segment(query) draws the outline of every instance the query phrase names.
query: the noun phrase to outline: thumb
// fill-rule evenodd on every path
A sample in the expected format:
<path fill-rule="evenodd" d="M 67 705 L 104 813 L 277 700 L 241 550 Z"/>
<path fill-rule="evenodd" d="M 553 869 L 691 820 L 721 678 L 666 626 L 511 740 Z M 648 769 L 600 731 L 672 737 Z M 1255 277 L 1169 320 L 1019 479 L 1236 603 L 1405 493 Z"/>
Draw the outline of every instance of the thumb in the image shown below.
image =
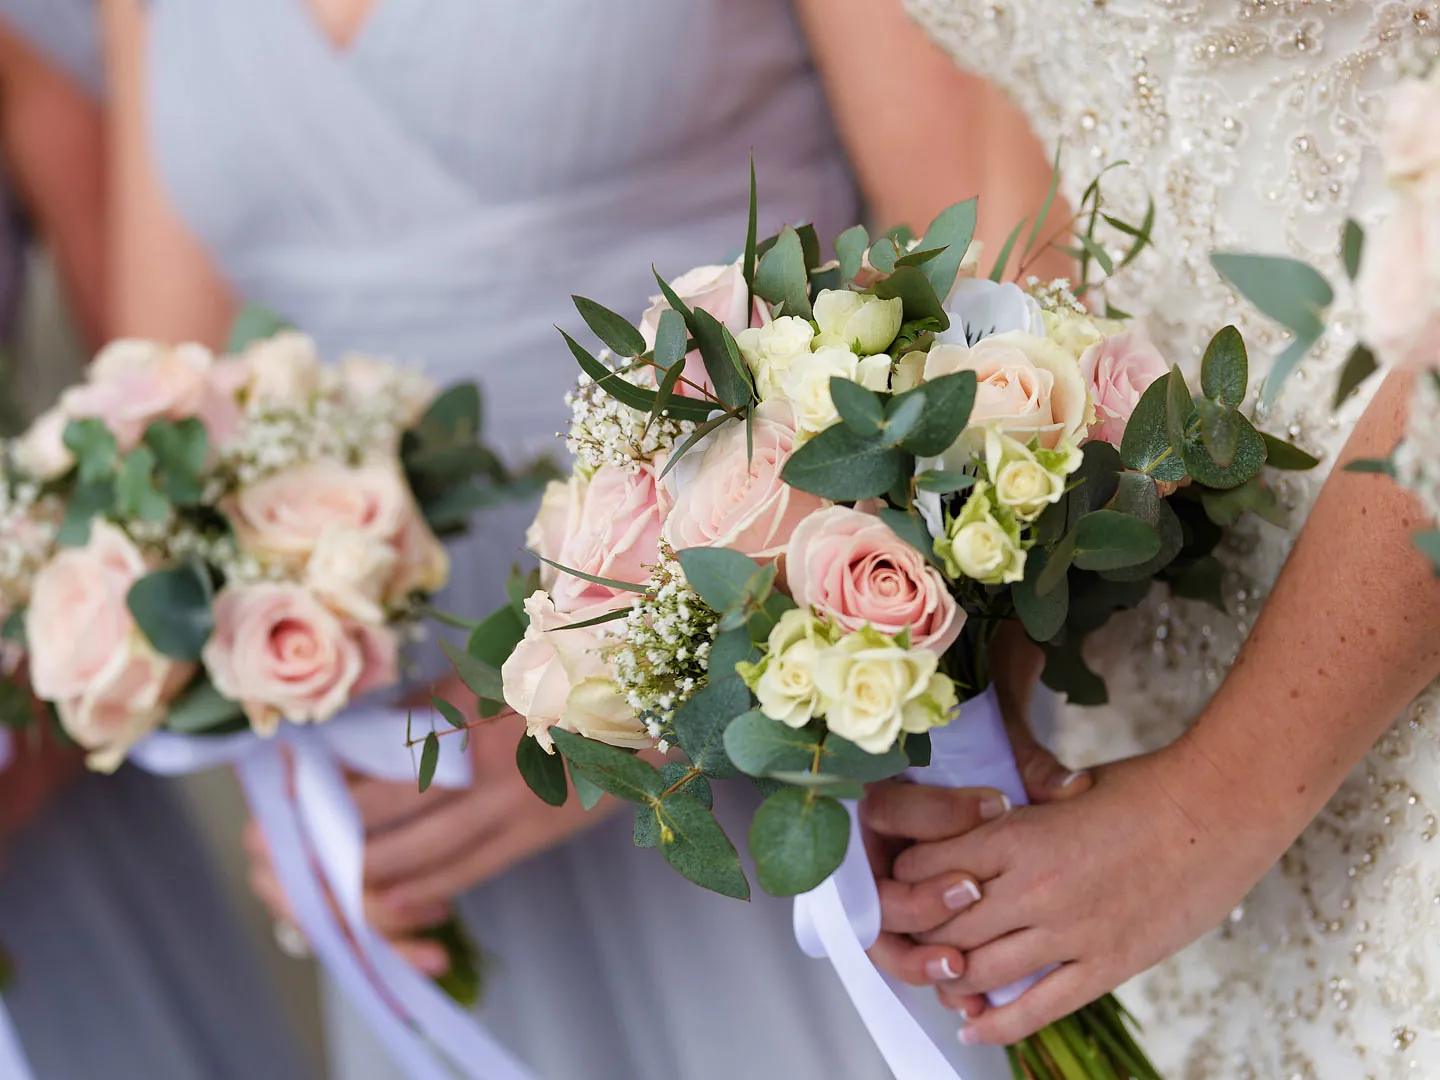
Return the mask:
<path fill-rule="evenodd" d="M 1072 770 L 1061 764 L 1052 754 L 1039 744 L 1023 723 L 1013 723 L 1008 729 L 1020 774 L 1030 801 L 1035 804 L 1063 801 L 1088 791 L 1093 785 L 1093 777 L 1088 770 Z"/>

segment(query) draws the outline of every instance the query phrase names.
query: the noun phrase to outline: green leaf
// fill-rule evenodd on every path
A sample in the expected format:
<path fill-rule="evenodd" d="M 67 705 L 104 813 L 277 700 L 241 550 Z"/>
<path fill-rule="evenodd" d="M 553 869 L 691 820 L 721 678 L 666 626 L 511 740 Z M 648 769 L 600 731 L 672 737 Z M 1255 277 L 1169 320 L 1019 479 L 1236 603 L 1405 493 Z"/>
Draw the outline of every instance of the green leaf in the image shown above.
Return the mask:
<path fill-rule="evenodd" d="M 996 283 L 1002 282 L 1004 278 L 1004 273 L 1020 233 L 1029 219 L 1023 217 L 1013 229 L 1002 246 L 989 275 L 989 280 Z"/>
<path fill-rule="evenodd" d="M 976 392 L 976 374 L 972 371 L 963 371 L 937 377 L 892 398 L 886 412 L 892 415 L 901 407 L 901 403 L 918 397 L 924 404 L 920 417 L 899 445 L 903 450 L 920 457 L 938 456 L 950 448 L 968 424 Z"/>
<path fill-rule="evenodd" d="M 1243 403 L 1248 387 L 1248 358 L 1243 338 L 1233 325 L 1224 327 L 1212 338 L 1203 357 L 1201 371 L 1202 391 L 1206 398 L 1236 408 Z"/>
<path fill-rule="evenodd" d="M 1012 596 L 1016 611 L 1028 635 L 1035 641 L 1049 641 L 1063 628 L 1069 608 L 1068 580 L 1062 573 L 1045 594 L 1038 593 L 1038 585 L 1052 555 L 1043 547 L 1036 546 L 1027 555 L 1024 579 L 1013 587 Z"/>
<path fill-rule="evenodd" d="M 684 358 L 687 348 L 687 334 L 684 317 L 672 309 L 667 309 L 661 312 L 657 328 L 656 341 L 653 358 L 656 365 L 668 374 L 674 373 L 678 376 L 677 365 Z"/>
<path fill-rule="evenodd" d="M 1042 673 L 1042 681 L 1049 689 L 1065 694 L 1069 704 L 1085 707 L 1093 707 L 1105 704 L 1108 700 L 1108 693 L 1104 680 L 1088 667 L 1077 643 L 1061 648 L 1049 646 L 1044 647 L 1046 663 Z"/>
<path fill-rule="evenodd" d="M 1115 570 L 1145 562 L 1155 557 L 1160 551 L 1160 540 L 1155 528 L 1143 520 L 1113 510 L 1103 509 L 1086 514 L 1077 523 L 1075 565 L 1084 570 Z"/>
<path fill-rule="evenodd" d="M 1298 335 L 1274 361 L 1266 377 L 1261 402 L 1264 407 L 1269 408 L 1274 402 L 1288 377 L 1320 339 L 1323 331 L 1308 335 Z"/>
<path fill-rule="evenodd" d="M 741 866 L 738 854 L 709 809 L 691 796 L 675 793 L 660 803 L 656 811 L 660 825 L 660 849 L 671 866 L 693 883 L 722 895 L 743 900 L 749 900 L 750 888 Z"/>
<path fill-rule="evenodd" d="M 603 306 L 582 296 L 572 295 L 572 300 L 583 319 L 598 339 L 620 357 L 634 357 L 646 352 L 646 347 L 642 335 L 628 320 Z"/>
<path fill-rule="evenodd" d="M 757 880 L 766 893 L 775 896 L 794 896 L 817 887 L 833 873 L 844 859 L 850 836 L 850 816 L 839 802 L 798 788 L 787 788 L 768 798 L 756 812 L 749 833 L 749 846 L 756 865 Z"/>
<path fill-rule="evenodd" d="M 22 606 L 12 610 L 0 625 L 0 641 L 24 645 L 26 640 L 25 623 L 25 610 Z"/>
<path fill-rule="evenodd" d="M 923 768 L 930 765 L 932 756 L 932 740 L 928 731 L 924 733 L 906 733 L 902 737 L 904 743 L 903 747 L 912 768 Z"/>
<path fill-rule="evenodd" d="M 689 435 L 669 457 L 667 464 L 661 473 L 659 479 L 663 479 L 699 441 L 723 424 L 732 418 L 728 415 L 722 413 L 701 424 Z"/>
<path fill-rule="evenodd" d="M 633 842 L 637 848 L 654 848 L 659 846 L 660 824 L 655 807 L 643 804 L 634 806 L 633 833 Z"/>
<path fill-rule="evenodd" d="M 1437 573 L 1440 573 L 1440 531 L 1426 531 L 1415 534 L 1413 541 L 1417 549 L 1434 563 L 1437 569 Z"/>
<path fill-rule="evenodd" d="M 465 686 L 479 698 L 490 701 L 504 701 L 504 696 L 500 673 L 497 668 L 473 656 L 447 639 L 441 638 L 439 642 L 441 648 L 454 667 L 457 675 Z"/>
<path fill-rule="evenodd" d="M 483 965 L 477 948 L 459 917 L 454 915 L 440 924 L 419 930 L 416 935 L 439 945 L 444 949 L 449 965 L 445 973 L 432 981 L 462 1008 L 468 1009 L 478 1004 L 483 994 Z"/>
<path fill-rule="evenodd" d="M 949 318 L 943 307 L 941 298 L 925 272 L 931 263 L 924 267 L 898 267 L 886 278 L 876 283 L 871 292 L 880 299 L 902 298 L 905 322 L 929 319 L 935 320 L 937 332 L 949 328 Z"/>
<path fill-rule="evenodd" d="M 863 225 L 855 225 L 841 233 L 835 242 L 835 252 L 840 265 L 842 282 L 852 282 L 862 267 L 865 252 L 869 245 L 868 233 Z"/>
<path fill-rule="evenodd" d="M 938 297 L 943 298 L 948 295 L 958 273 L 959 268 L 974 236 L 977 218 L 978 201 L 973 198 L 946 208 L 932 221 L 917 250 L 943 249 L 942 253 L 925 263 L 923 270 Z"/>
<path fill-rule="evenodd" d="M 715 393 L 723 403 L 733 409 L 747 405 L 753 400 L 754 394 L 748 373 L 741 359 L 738 347 L 729 331 L 713 315 L 701 308 L 695 308 L 687 324 L 696 342 Z"/>
<path fill-rule="evenodd" d="M 166 711 L 165 728 L 183 734 L 202 734 L 228 725 L 244 715 L 240 704 L 224 697 L 202 672 Z"/>
<path fill-rule="evenodd" d="M 1365 239 L 1364 229 L 1353 219 L 1347 219 L 1343 227 L 1342 240 L 1342 257 L 1346 273 L 1351 282 L 1356 279 L 1359 271 Z"/>
<path fill-rule="evenodd" d="M 784 466 L 781 479 L 792 487 L 835 501 L 852 501 L 880 496 L 908 478 L 907 455 L 899 449 L 885 445 L 883 436 L 867 438 L 857 435 L 846 425 L 836 424 L 802 445 Z"/>
<path fill-rule="evenodd" d="M 793 600 L 777 591 L 766 598 L 758 610 L 752 612 L 747 626 L 751 640 L 757 644 L 765 642 L 782 615 L 796 606 Z M 725 635 L 721 634 L 720 639 L 724 639 Z M 715 645 L 720 646 L 719 639 Z"/>
<path fill-rule="evenodd" d="M 539 554 L 529 549 L 523 549 L 529 554 L 546 564 L 564 573 L 588 582 L 623 591 L 641 594 L 645 593 L 647 588 L 643 585 L 589 574 L 566 566 Z"/>
<path fill-rule="evenodd" d="M 581 775 L 608 793 L 628 801 L 643 803 L 659 797 L 664 787 L 659 771 L 643 760 L 615 747 L 555 727 L 550 730 L 556 746 L 564 756 L 572 772 Z"/>
<path fill-rule="evenodd" d="M 1288 471 L 1304 471 L 1317 467 L 1320 460 L 1292 444 L 1267 433 L 1261 433 L 1266 447 L 1266 464 L 1276 469 Z"/>
<path fill-rule="evenodd" d="M 900 446 L 910 437 L 919 423 L 923 420 L 927 404 L 924 394 L 902 395 L 890 399 L 885 411 L 884 430 L 886 444 L 893 446 Z"/>
<path fill-rule="evenodd" d="M 753 150 L 750 159 L 750 180 L 748 206 L 746 239 L 742 262 L 742 270 L 748 293 L 753 297 L 758 255 L 757 244 L 758 212 L 758 192 Z M 747 312 L 751 305 L 747 304 Z"/>
<path fill-rule="evenodd" d="M 821 263 L 821 247 L 815 227 L 810 223 L 802 223 L 795 226 L 795 230 L 800 239 L 807 271 L 814 271 Z"/>
<path fill-rule="evenodd" d="M 1100 266 L 1104 273 L 1108 277 L 1113 275 L 1115 271 L 1113 260 L 1103 246 L 1088 236 L 1081 234 L 1076 234 L 1076 238 L 1083 248 Z"/>
<path fill-rule="evenodd" d="M 1125 467 L 1144 473 L 1159 481 L 1180 481 L 1187 475 L 1181 457 L 1171 446 L 1167 418 L 1167 396 L 1170 383 L 1168 375 L 1158 379 L 1150 385 L 1141 397 L 1125 429 L 1120 451 Z"/>
<path fill-rule="evenodd" d="M 65 446 L 74 455 L 78 468 L 78 478 L 81 483 L 100 483 L 108 480 L 113 476 L 118 458 L 118 447 L 115 439 L 102 420 L 92 418 L 80 420 L 71 420 L 65 427 L 62 438 Z"/>
<path fill-rule="evenodd" d="M 1207 602 L 1221 611 L 1225 610 L 1223 595 L 1223 565 L 1212 555 L 1206 555 L 1187 564 L 1166 575 L 1166 579 L 1175 594 L 1182 597 Z"/>
<path fill-rule="evenodd" d="M 899 257 L 896 261 L 896 267 L 913 266 L 923 266 L 943 254 L 946 249 L 942 248 L 918 249 L 918 248 Z"/>
<path fill-rule="evenodd" d="M 164 521 L 170 510 L 169 500 L 155 487 L 153 478 L 156 461 L 154 453 L 144 444 L 138 446 L 122 459 L 120 469 L 115 481 L 115 493 L 116 509 L 119 514 L 150 522 Z"/>
<path fill-rule="evenodd" d="M 708 809 L 714 809 L 713 792 L 709 781 L 705 775 L 695 774 L 693 767 L 677 762 L 669 762 L 661 765 L 661 775 L 667 791 L 674 787 L 676 793 L 684 794 L 695 799 Z"/>
<path fill-rule="evenodd" d="M 1156 205 L 1152 196 L 1147 201 L 1147 211 L 1142 223 L 1137 229 L 1108 215 L 1102 215 L 1112 226 L 1134 238 L 1134 242 L 1119 263 L 1117 269 L 1123 269 L 1132 263 L 1151 242 L 1151 236 L 1156 217 Z"/>
<path fill-rule="evenodd" d="M 250 344 L 270 339 L 285 331 L 293 329 L 292 325 L 276 313 L 264 306 L 251 304 L 242 309 L 231 328 L 225 351 L 232 354 L 243 352 Z"/>
<path fill-rule="evenodd" d="M 880 507 L 879 516 L 895 534 L 922 554 L 928 562 L 938 566 L 937 558 L 934 551 L 934 541 L 918 514 L 912 510 L 903 510 L 889 506 Z"/>
<path fill-rule="evenodd" d="M 1074 562 L 1078 539 L 1078 529 L 1071 529 L 1048 555 L 1043 568 L 1036 577 L 1034 587 L 1037 596 L 1042 598 L 1049 595 L 1066 580 L 1066 574 Z M 1033 557 L 1034 548 L 1031 554 L 1026 559 Z"/>
<path fill-rule="evenodd" d="M 655 407 L 656 391 L 635 385 L 594 357 L 561 329 L 561 334 L 583 370 L 601 390 L 620 403 L 641 412 L 648 413 Z M 712 402 L 707 402 L 676 396 L 665 407 L 664 414 L 676 419 L 698 422 L 706 420 L 719 406 Z"/>
<path fill-rule="evenodd" d="M 1309 264 L 1287 257 L 1216 252 L 1210 256 L 1212 265 L 1239 292 L 1265 315 L 1291 330 L 1299 337 L 1317 338 L 1323 332 L 1323 315 L 1335 297 L 1327 281 Z"/>
<path fill-rule="evenodd" d="M 708 660 L 709 665 L 708 674 L 710 685 L 736 677 L 735 668 L 740 662 L 757 662 L 760 653 L 748 628 L 738 628 L 718 635 L 711 647 Z M 767 604 L 773 600 L 789 600 L 777 592 L 767 599 Z"/>
<path fill-rule="evenodd" d="M 199 562 L 188 562 L 179 566 L 150 573 L 134 582 L 127 596 L 127 605 L 139 628 L 155 649 L 162 655 L 187 662 L 198 661 L 214 627 L 212 604 L 213 592 L 208 573 Z"/>
<path fill-rule="evenodd" d="M 592 810 L 604 796 L 604 790 L 576 771 L 574 767 L 569 767 L 570 780 L 583 809 L 587 811 Z"/>
<path fill-rule="evenodd" d="M 1239 428 L 1237 446 L 1230 465 L 1222 466 L 1211 458 L 1201 440 L 1189 437 L 1184 445 L 1183 460 L 1189 475 L 1200 484 L 1219 489 L 1226 489 L 1240 485 L 1258 473 L 1265 462 L 1267 450 L 1265 440 L 1249 421 L 1237 414 L 1235 420 Z"/>
<path fill-rule="evenodd" d="M 883 274 L 888 274 L 894 271 L 899 254 L 899 246 L 894 239 L 887 236 L 879 238 L 871 246 L 869 252 L 869 259 L 873 268 Z"/>
<path fill-rule="evenodd" d="M 556 629 L 566 630 L 582 629 L 617 621 L 627 618 L 631 610 L 627 608 L 620 608 L 603 614 L 577 622 L 568 623 Z"/>
<path fill-rule="evenodd" d="M 527 734 L 522 736 L 517 747 L 516 760 L 520 774 L 530 788 L 542 801 L 552 806 L 562 806 L 568 800 L 569 786 L 567 780 L 564 759 L 558 754 L 547 753 L 537 740 Z"/>
<path fill-rule="evenodd" d="M 1100 440 L 1093 440 L 1083 446 L 1081 467 L 1070 477 L 1071 488 L 1062 501 L 1066 511 L 1066 528 L 1073 528 L 1080 518 L 1109 504 L 1118 489 L 1119 477 L 1124 471 L 1124 464 L 1114 447 Z"/>
<path fill-rule="evenodd" d="M 769 778 L 789 787 L 801 788 L 816 795 L 821 795 L 839 799 L 860 800 L 864 795 L 864 785 L 857 781 L 847 779 L 826 773 L 780 771 L 771 774 Z"/>
<path fill-rule="evenodd" d="M 421 793 L 427 791 L 432 782 L 438 763 L 440 747 L 437 734 L 433 730 L 425 736 L 420 759 L 418 777 L 418 788 Z"/>
<path fill-rule="evenodd" d="M 677 555 L 690 585 L 713 611 L 723 612 L 745 596 L 746 585 L 762 570 L 760 564 L 747 556 L 727 548 L 689 548 L 679 551 Z"/>
<path fill-rule="evenodd" d="M 1356 343 L 1345 362 L 1336 388 L 1333 404 L 1336 409 L 1367 379 L 1377 370 L 1378 365 L 1372 351 L 1365 344 Z"/>
<path fill-rule="evenodd" d="M 1223 468 L 1232 465 L 1241 437 L 1241 416 L 1234 407 L 1202 397 L 1195 403 L 1199 414 L 1201 440 L 1212 461 Z"/>
<path fill-rule="evenodd" d="M 1052 167 L 1052 174 L 1046 196 L 1037 215 L 1033 226 L 1023 250 L 1026 254 L 1032 249 L 1049 214 L 1057 194 L 1061 174 L 1060 163 L 1063 146 L 1057 145 L 1056 152 Z"/>
<path fill-rule="evenodd" d="M 1286 517 L 1272 489 L 1257 476 L 1230 490 L 1202 492 L 1201 499 L 1206 514 L 1215 524 L 1225 527 L 1233 526 L 1246 511 L 1253 511 L 1264 520 L 1279 527 L 1285 527 Z"/>
<path fill-rule="evenodd" d="M 969 489 L 979 480 L 976 476 L 963 472 L 939 470 L 927 470 L 917 474 L 915 481 L 917 489 L 940 494 L 948 494 Z"/>
<path fill-rule="evenodd" d="M 210 449 L 208 436 L 202 423 L 198 419 L 190 418 L 174 423 L 163 420 L 153 422 L 147 429 L 144 440 L 155 454 L 162 488 L 169 499 L 178 505 L 191 506 L 199 504 L 203 493 L 203 477 Z"/>
<path fill-rule="evenodd" d="M 783 306 L 782 314 L 811 319 L 812 313 L 808 288 L 808 274 L 801 239 L 794 228 L 787 226 L 781 232 L 774 246 L 761 258 L 755 274 L 754 285 L 755 292 L 770 303 Z"/>
<path fill-rule="evenodd" d="M 1194 400 L 1183 375 L 1178 365 L 1173 365 L 1170 373 L 1166 378 L 1167 387 L 1166 406 L 1166 424 L 1170 444 L 1176 452 L 1182 454 L 1187 441 L 1188 426 L 1195 412 Z"/>
<path fill-rule="evenodd" d="M 468 722 L 463 713 L 455 706 L 446 700 L 432 694 L 431 701 L 432 705 L 453 728 L 459 730 L 468 730 Z"/>
<path fill-rule="evenodd" d="M 832 401 L 841 419 L 852 431 L 861 436 L 873 436 L 879 433 L 885 418 L 885 411 L 880 399 L 875 393 L 852 381 L 835 375 L 830 381 L 830 390 Z"/>
<path fill-rule="evenodd" d="M 822 748 L 821 771 L 825 774 L 861 783 L 873 783 L 896 776 L 909 767 L 909 759 L 902 748 L 895 746 L 883 753 L 872 753 L 832 732 L 826 735 Z"/>
<path fill-rule="evenodd" d="M 695 767 L 708 776 L 721 779 L 734 775 L 739 771 L 726 754 L 725 732 L 735 718 L 746 712 L 750 704 L 750 692 L 743 682 L 733 674 L 733 664 L 728 677 L 722 672 L 681 706 L 676 712 L 674 722 L 677 741 Z M 741 636 L 745 637 L 748 653 L 748 636 L 741 631 Z"/>
<path fill-rule="evenodd" d="M 1346 464 L 1343 471 L 1352 473 L 1385 475 L 1393 479 L 1397 476 L 1393 459 L 1388 457 L 1383 459 L 1354 459 Z"/>
<path fill-rule="evenodd" d="M 514 606 L 507 604 L 494 612 L 473 628 L 467 639 L 466 652 L 497 670 L 502 666 L 523 638 L 528 622 L 523 616 L 523 609 L 518 614 Z"/>
<path fill-rule="evenodd" d="M 819 735 L 807 729 L 796 729 L 769 718 L 757 710 L 751 710 L 734 719 L 724 733 L 724 747 L 731 761 L 738 770 L 752 776 L 765 776 L 777 771 L 804 772 L 813 765 L 820 740 Z"/>
<path fill-rule="evenodd" d="M 1185 539 L 1184 530 L 1177 516 L 1165 500 L 1161 498 L 1153 480 L 1141 473 L 1125 473 L 1119 479 L 1119 488 L 1109 508 L 1146 522 L 1154 528 L 1160 541 L 1160 549 L 1151 560 L 1128 567 L 1104 571 L 1101 575 L 1110 581 L 1129 582 L 1151 579 L 1177 557 L 1183 548 Z"/>
<path fill-rule="evenodd" d="M 113 509 L 115 496 L 115 485 L 109 481 L 93 483 L 76 483 L 66 507 L 66 516 L 57 535 L 57 543 L 63 547 L 81 547 L 88 543 L 93 519 L 108 513 Z"/>

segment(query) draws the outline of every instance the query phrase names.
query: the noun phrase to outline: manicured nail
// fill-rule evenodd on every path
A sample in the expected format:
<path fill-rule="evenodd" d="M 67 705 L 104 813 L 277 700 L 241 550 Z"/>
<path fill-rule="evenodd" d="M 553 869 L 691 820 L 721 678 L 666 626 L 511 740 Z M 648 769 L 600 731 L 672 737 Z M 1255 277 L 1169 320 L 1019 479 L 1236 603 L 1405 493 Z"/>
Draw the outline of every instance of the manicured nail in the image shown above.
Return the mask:
<path fill-rule="evenodd" d="M 957 1008 L 957 1011 L 963 1021 L 968 1022 L 971 1018 L 968 1010 L 962 1006 Z"/>
<path fill-rule="evenodd" d="M 952 980 L 958 977 L 952 968 L 948 956 L 928 961 L 925 966 L 926 977 L 932 981 Z"/>
<path fill-rule="evenodd" d="M 981 799 L 979 806 L 979 810 L 982 821 L 990 821 L 1001 817 L 1011 809 L 1011 801 L 1002 793 L 995 796 L 987 796 Z"/>
<path fill-rule="evenodd" d="M 1087 774 L 1086 770 L 1079 770 L 1069 772 L 1060 779 L 1058 785 L 1061 789 L 1069 787 L 1074 782 Z"/>
<path fill-rule="evenodd" d="M 958 1033 L 959 1041 L 965 1045 L 977 1045 L 979 1042 L 979 1035 L 973 1028 L 966 1026 L 960 1029 Z"/>
<path fill-rule="evenodd" d="M 981 893 L 977 883 L 967 879 L 952 886 L 943 893 L 943 901 L 946 907 L 953 911 L 962 911 L 981 899 Z"/>
<path fill-rule="evenodd" d="M 431 949 L 427 948 L 418 952 L 415 958 L 417 967 L 423 974 L 437 978 L 447 973 L 449 969 L 449 958 L 445 951 L 439 948 Z"/>

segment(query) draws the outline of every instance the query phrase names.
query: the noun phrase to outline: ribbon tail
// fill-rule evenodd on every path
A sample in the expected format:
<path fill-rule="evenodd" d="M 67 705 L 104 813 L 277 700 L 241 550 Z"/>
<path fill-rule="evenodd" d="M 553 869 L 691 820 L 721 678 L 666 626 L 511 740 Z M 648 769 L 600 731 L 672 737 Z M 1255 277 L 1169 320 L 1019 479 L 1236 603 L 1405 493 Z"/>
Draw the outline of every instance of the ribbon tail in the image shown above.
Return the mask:
<path fill-rule="evenodd" d="M 10 1080 L 34 1080 L 34 1076 L 29 1067 L 20 1039 L 2 999 L 0 999 L 0 1075 Z"/>

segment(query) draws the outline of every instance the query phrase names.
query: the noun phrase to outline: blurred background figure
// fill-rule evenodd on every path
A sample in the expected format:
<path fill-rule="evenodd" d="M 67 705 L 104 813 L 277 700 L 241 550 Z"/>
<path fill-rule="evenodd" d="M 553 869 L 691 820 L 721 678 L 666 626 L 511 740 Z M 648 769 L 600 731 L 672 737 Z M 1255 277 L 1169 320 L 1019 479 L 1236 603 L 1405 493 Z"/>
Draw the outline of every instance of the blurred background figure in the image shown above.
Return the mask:
<path fill-rule="evenodd" d="M 16 759 L 0 776 L 0 943 L 14 960 L 15 978 L 3 994 L 38 1080 L 105 1076 L 119 1080 L 247 1080 L 259 1076 L 296 1080 L 309 1076 L 227 896 L 220 890 L 174 786 L 126 768 L 113 776 L 87 775 L 78 751 L 21 738 Z M 27 249 L 33 228 L 53 256 L 80 334 L 91 347 L 107 333 L 104 298 L 103 120 L 95 95 L 99 88 L 92 12 L 43 0 L 33 5 L 7 0 L 0 5 L 0 341 L 5 424 L 46 403 L 79 371 L 74 343 L 62 332 L 42 268 Z M 37 23 L 52 32 L 34 36 Z"/>

